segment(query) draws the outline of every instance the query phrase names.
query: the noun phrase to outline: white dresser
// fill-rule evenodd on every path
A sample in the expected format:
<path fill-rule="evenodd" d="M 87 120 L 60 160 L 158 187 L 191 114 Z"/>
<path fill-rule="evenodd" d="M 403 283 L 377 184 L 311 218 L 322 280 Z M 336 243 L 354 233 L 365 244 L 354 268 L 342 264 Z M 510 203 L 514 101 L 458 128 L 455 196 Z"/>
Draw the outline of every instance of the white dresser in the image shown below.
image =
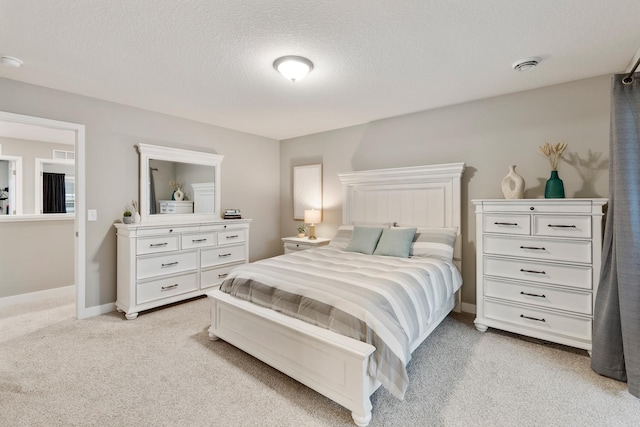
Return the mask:
<path fill-rule="evenodd" d="M 115 224 L 117 231 L 117 295 L 116 308 L 125 313 L 127 319 L 135 319 L 140 311 L 146 310 L 201 295 L 220 283 L 236 265 L 248 262 L 249 232 L 249 220 L 221 220 L 184 224 L 169 225 L 147 224 Z"/>
<path fill-rule="evenodd" d="M 482 333 L 491 327 L 591 351 L 593 309 L 600 273 L 604 208 L 608 199 L 520 199 L 516 200 L 473 200 L 476 216 L 477 292 L 475 326 Z"/>
<path fill-rule="evenodd" d="M 308 237 L 304 237 L 300 238 L 296 237 L 287 237 L 280 239 L 283 241 L 284 249 L 285 254 L 297 251 L 311 249 L 309 248 L 324 246 L 330 243 L 331 239 L 327 238 L 318 238 L 313 240 L 309 240 Z"/>

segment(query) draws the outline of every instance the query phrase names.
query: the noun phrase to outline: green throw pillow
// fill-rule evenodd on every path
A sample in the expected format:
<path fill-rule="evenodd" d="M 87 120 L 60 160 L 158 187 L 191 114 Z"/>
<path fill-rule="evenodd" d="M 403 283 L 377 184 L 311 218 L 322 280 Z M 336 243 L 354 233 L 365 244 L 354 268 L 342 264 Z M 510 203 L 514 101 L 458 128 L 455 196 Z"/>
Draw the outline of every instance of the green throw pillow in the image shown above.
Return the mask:
<path fill-rule="evenodd" d="M 384 229 L 375 250 L 373 254 L 376 255 L 392 256 L 397 257 L 408 258 L 410 253 L 411 245 L 417 229 L 415 228 L 404 228 L 400 229 L 396 228 L 390 228 L 388 229 Z"/>
<path fill-rule="evenodd" d="M 357 252 L 370 255 L 373 254 L 379 239 L 382 233 L 383 229 L 382 227 L 372 227 L 354 226 L 352 237 L 348 245 L 344 250 L 346 251 Z"/>

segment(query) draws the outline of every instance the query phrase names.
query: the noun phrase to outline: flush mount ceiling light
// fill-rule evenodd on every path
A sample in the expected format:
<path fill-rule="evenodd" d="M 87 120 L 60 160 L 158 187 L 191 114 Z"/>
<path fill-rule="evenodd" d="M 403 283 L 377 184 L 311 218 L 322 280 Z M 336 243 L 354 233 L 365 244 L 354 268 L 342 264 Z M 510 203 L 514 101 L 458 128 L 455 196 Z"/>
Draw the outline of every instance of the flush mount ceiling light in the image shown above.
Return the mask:
<path fill-rule="evenodd" d="M 514 62 L 512 65 L 513 69 L 517 71 L 522 72 L 530 70 L 534 68 L 539 64 L 540 60 L 540 58 L 534 57 L 530 57 L 532 58 L 528 58 Z"/>
<path fill-rule="evenodd" d="M 19 68 L 23 63 L 23 61 L 17 58 L 11 56 L 3 55 L 1 56 L 0 57 L 0 63 L 1 63 L 6 66 L 15 68 Z"/>
<path fill-rule="evenodd" d="M 284 76 L 284 77 L 293 82 L 300 80 L 306 76 L 313 68 L 313 63 L 306 58 L 299 56 L 284 56 L 275 60 L 273 64 L 274 68 Z"/>

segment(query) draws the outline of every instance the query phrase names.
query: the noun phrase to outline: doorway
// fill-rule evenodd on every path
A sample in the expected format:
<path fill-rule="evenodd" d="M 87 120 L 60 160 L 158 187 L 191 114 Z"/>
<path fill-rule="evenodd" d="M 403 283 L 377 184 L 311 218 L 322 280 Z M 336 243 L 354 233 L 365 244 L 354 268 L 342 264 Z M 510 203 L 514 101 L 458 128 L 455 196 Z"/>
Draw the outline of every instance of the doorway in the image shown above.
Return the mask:
<path fill-rule="evenodd" d="M 0 136 L 15 135 L 17 131 L 23 140 L 43 141 L 54 141 L 65 144 L 69 144 L 69 150 L 52 149 L 52 156 L 59 156 L 60 151 L 71 152 L 72 146 L 74 160 L 73 199 L 73 212 L 49 214 L 43 214 L 35 210 L 36 200 L 42 196 L 37 194 L 37 185 L 29 188 L 34 192 L 28 201 L 22 198 L 25 185 L 20 188 L 10 188 L 14 193 L 14 200 L 21 197 L 24 209 L 17 210 L 12 215 L 0 215 L 0 223 L 34 221 L 40 223 L 44 221 L 68 221 L 73 219 L 74 275 L 73 283 L 75 290 L 75 312 L 77 320 L 91 316 L 86 307 L 85 268 L 85 233 L 86 225 L 85 211 L 85 129 L 84 125 L 0 111 Z M 66 142 L 55 141 L 58 138 L 65 139 Z M 32 202 L 32 207 L 28 206 Z"/>

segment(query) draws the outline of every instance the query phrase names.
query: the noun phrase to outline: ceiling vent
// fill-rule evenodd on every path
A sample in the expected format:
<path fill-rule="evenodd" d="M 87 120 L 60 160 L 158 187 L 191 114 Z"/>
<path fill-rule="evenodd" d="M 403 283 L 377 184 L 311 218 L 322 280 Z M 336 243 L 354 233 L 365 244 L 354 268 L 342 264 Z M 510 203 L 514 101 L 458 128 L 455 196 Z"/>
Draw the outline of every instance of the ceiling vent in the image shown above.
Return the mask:
<path fill-rule="evenodd" d="M 514 62 L 512 66 L 514 70 L 521 72 L 527 71 L 536 67 L 539 63 L 540 59 L 536 57 L 531 57 L 533 58 L 528 58 Z"/>

